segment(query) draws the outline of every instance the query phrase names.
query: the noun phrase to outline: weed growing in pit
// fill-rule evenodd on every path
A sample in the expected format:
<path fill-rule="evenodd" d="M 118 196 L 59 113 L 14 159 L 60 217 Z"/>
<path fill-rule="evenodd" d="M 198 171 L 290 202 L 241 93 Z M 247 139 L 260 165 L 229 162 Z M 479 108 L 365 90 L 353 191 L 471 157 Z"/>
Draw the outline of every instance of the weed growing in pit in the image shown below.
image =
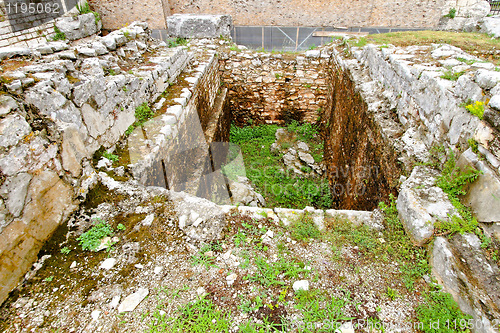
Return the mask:
<path fill-rule="evenodd" d="M 476 116 L 480 119 L 483 119 L 485 110 L 484 107 L 485 103 L 480 101 L 476 101 L 475 103 L 470 103 L 472 104 L 465 105 L 465 109 L 471 113 L 471 114 Z"/>
<path fill-rule="evenodd" d="M 211 300 L 206 299 L 203 297 L 177 309 L 178 316 L 174 318 L 161 315 L 159 309 L 153 314 L 154 319 L 149 326 L 149 333 L 170 332 L 229 332 L 231 325 L 230 316 L 230 312 L 222 312 L 217 309 Z"/>
<path fill-rule="evenodd" d="M 66 255 L 70 253 L 72 251 L 67 247 L 62 247 L 60 251 L 61 253 Z"/>
<path fill-rule="evenodd" d="M 79 244 L 82 246 L 82 250 L 96 251 L 100 244 L 102 239 L 113 234 L 113 230 L 111 226 L 107 223 L 101 219 L 97 219 L 94 221 L 98 223 L 93 226 L 93 227 L 78 237 Z"/>
<path fill-rule="evenodd" d="M 451 19 L 455 18 L 456 14 L 456 9 L 454 8 L 450 8 L 448 14 L 447 14 L 442 17 L 446 17 Z"/>
<path fill-rule="evenodd" d="M 64 32 L 61 31 L 58 27 L 54 25 L 54 30 L 55 34 L 52 38 L 53 41 L 64 40 L 68 39 Z"/>
<path fill-rule="evenodd" d="M 307 240 L 311 238 L 321 238 L 321 233 L 311 217 L 307 213 L 302 214 L 294 220 L 292 222 L 290 227 L 291 231 L 291 236 L 296 240 L 302 241 Z"/>
<path fill-rule="evenodd" d="M 268 207 L 285 207 L 302 209 L 306 206 L 312 206 L 323 209 L 329 209 L 332 203 L 332 199 L 328 182 L 323 178 L 296 175 L 292 170 L 287 170 L 282 161 L 282 155 L 278 152 L 271 152 L 270 147 L 276 140 L 275 135 L 278 125 L 271 125 L 249 126 L 240 128 L 233 125 L 230 131 L 230 142 L 239 145 L 245 163 L 246 175 L 256 187 L 258 192 L 264 196 Z M 323 145 L 316 126 L 311 124 L 301 124 L 293 122 L 288 126 L 296 135 L 297 139 L 304 141 L 309 145 L 311 154 L 317 163 L 322 160 Z M 224 168 L 226 176 L 231 177 L 230 170 Z"/>
<path fill-rule="evenodd" d="M 465 315 L 459 308 L 457 303 L 455 302 L 450 294 L 445 293 L 438 291 L 432 291 L 425 295 L 426 300 L 425 303 L 419 305 L 417 309 L 416 309 L 418 322 L 423 323 L 422 331 L 426 333 L 470 332 L 470 330 L 467 326 L 472 316 Z M 438 329 L 433 328 L 432 324 L 439 322 L 440 324 Z"/>

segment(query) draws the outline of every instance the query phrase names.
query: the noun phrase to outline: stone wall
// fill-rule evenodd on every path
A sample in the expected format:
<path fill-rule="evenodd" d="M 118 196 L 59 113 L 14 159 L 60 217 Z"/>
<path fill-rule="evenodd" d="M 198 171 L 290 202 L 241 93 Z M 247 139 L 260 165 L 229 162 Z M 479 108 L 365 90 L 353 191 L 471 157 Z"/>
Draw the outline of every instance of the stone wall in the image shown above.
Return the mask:
<path fill-rule="evenodd" d="M 234 122 L 240 125 L 248 123 L 249 119 L 256 123 L 277 123 L 282 124 L 293 119 L 312 123 L 317 122 L 325 106 L 327 97 L 327 67 L 330 54 L 313 50 L 301 55 L 293 54 L 275 54 L 244 51 L 231 51 L 227 54 L 221 54 L 221 67 L 224 83 L 229 89 L 228 94 Z"/>
<path fill-rule="evenodd" d="M 266 0 L 265 1 L 255 0 L 240 1 L 234 0 L 196 0 L 188 2 L 184 0 L 170 0 L 171 13 L 192 14 L 228 14 L 232 16 L 235 25 L 245 25 L 252 26 L 267 25 L 290 26 L 377 26 L 400 27 L 436 27 L 442 15 L 442 10 L 445 0 L 373 0 L 369 1 L 315 0 L 308 1 L 292 0 L 287 2 Z"/>
<path fill-rule="evenodd" d="M 386 201 L 391 193 L 396 195 L 398 184 L 398 180 L 404 169 L 397 160 L 397 155 L 389 137 L 383 135 L 384 130 L 376 113 L 382 113 L 382 108 L 375 108 L 370 105 L 370 96 L 362 93 L 357 84 L 360 80 L 355 80 L 348 71 L 343 68 L 337 57 L 332 57 L 328 79 L 329 87 L 328 102 L 322 120 L 325 130 L 325 150 L 324 157 L 333 200 L 333 208 L 340 209 L 372 210 L 377 208 L 379 202 Z M 387 119 L 392 116 L 388 112 Z"/>
<path fill-rule="evenodd" d="M 169 0 L 88 0 L 94 10 L 101 14 L 104 29 L 119 29 L 135 21 L 145 21 L 151 29 L 166 29 L 166 19 L 170 14 Z"/>
<path fill-rule="evenodd" d="M 2 61 L 3 70 L 1 88 L 5 93 L 0 100 L 0 303 L 4 300 L 37 258 L 38 251 L 59 225 L 67 221 L 68 217 L 86 195 L 97 179 L 97 175 L 91 164 L 92 156 L 101 146 L 109 148 L 115 145 L 135 119 L 135 109 L 144 102 L 152 103 L 158 99 L 170 82 L 174 81 L 189 60 L 186 50 L 181 47 L 170 49 L 154 40 L 149 40 L 147 26 L 141 23 L 132 25 L 103 37 L 98 37 L 71 47 L 65 42 L 52 42 L 20 54 L 29 55 L 37 50 L 45 55 L 37 60 L 21 57 L 13 51 L 9 54 L 15 58 Z"/>
<path fill-rule="evenodd" d="M 55 35 L 54 26 L 57 19 L 64 15 L 77 15 L 78 13 L 75 7 L 77 2 L 76 0 L 59 0 L 55 1 L 49 0 L 43 0 L 35 2 L 29 1 L 0 0 L 0 47 L 9 46 L 18 46 L 31 47 L 45 42 Z M 20 7 L 25 4 L 28 7 Z M 35 6 L 30 8 L 30 4 Z M 34 12 L 32 15 L 29 11 Z"/>

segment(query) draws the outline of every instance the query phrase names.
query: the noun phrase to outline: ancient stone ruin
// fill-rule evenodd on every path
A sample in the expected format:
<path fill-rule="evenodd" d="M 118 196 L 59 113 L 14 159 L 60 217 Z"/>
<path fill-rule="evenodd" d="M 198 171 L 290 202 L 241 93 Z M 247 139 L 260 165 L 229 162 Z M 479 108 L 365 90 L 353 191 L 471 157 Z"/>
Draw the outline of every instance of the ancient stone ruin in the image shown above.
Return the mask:
<path fill-rule="evenodd" d="M 428 332 L 437 321 L 424 314 L 431 297 L 444 297 L 464 322 L 457 331 L 498 332 L 500 320 L 499 258 L 500 244 L 500 48 L 471 52 L 446 43 L 396 45 L 338 38 L 321 47 L 297 53 L 255 51 L 231 42 L 232 17 L 225 15 L 171 15 L 167 21 L 172 37 L 165 41 L 152 38 L 148 23 L 137 21 L 107 34 L 99 34 L 102 25 L 95 14 L 72 12 L 56 19 L 53 34 L 63 33 L 67 39 L 1 48 L 0 145 L 0 328 L 9 332 L 58 330 L 71 332 L 158 331 L 168 328 L 189 332 L 209 308 L 212 331 L 236 332 L 265 327 L 271 331 L 357 331 Z M 328 187 L 328 208 L 306 205 L 294 208 L 275 205 L 252 178 L 257 169 L 264 175 L 275 166 L 244 164 L 250 153 L 233 141 L 237 129 L 260 129 L 253 154 L 279 160 L 281 171 L 299 179 L 321 179 Z M 498 22 L 481 14 L 485 3 L 473 3 L 469 14 L 441 19 L 442 29 L 495 30 Z M 294 127 L 315 128 L 314 140 L 320 141 L 321 159 Z M 266 126 L 275 126 L 269 142 L 264 140 Z M 193 319 L 180 309 L 192 309 L 197 315 Z"/>

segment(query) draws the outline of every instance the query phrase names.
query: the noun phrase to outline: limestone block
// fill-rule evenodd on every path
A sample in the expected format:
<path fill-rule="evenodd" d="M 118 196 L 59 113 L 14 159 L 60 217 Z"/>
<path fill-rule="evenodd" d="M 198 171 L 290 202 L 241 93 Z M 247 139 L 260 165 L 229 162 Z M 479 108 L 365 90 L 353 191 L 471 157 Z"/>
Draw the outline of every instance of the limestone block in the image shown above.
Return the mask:
<path fill-rule="evenodd" d="M 0 120 L 0 147 L 7 147 L 15 145 L 23 138 L 31 132 L 31 128 L 24 118 L 18 114 L 12 114 Z"/>
<path fill-rule="evenodd" d="M 25 200 L 27 193 L 28 187 L 32 177 L 29 173 L 20 173 L 13 177 L 7 178 L 5 182 L 0 189 L 1 193 L 7 198 L 6 202 L 6 206 L 11 214 L 15 217 L 19 217 L 24 207 Z"/>
<path fill-rule="evenodd" d="M 18 56 L 27 56 L 31 55 L 32 51 L 28 48 L 18 47 L 3 47 L 1 48 L 0 49 L 0 60 L 2 60 L 13 57 Z"/>
<path fill-rule="evenodd" d="M 98 32 L 100 28 L 100 24 L 96 24 L 94 14 L 92 13 L 88 13 L 74 17 L 72 16 L 66 17 L 62 17 L 57 20 L 55 24 L 58 29 L 66 35 L 67 39 L 71 40 L 75 40 L 90 36 Z"/>
<path fill-rule="evenodd" d="M 478 101 L 482 99 L 482 89 L 473 81 L 472 77 L 468 74 L 469 75 L 463 75 L 457 80 L 454 91 L 456 95 L 465 101 L 470 100 L 474 101 Z"/>
<path fill-rule="evenodd" d="M 46 241 L 61 222 L 69 216 L 69 215 L 76 207 L 73 202 L 73 192 L 71 187 L 63 182 L 55 172 L 46 170 L 35 176 L 34 175 L 28 190 L 24 212 L 22 219 L 27 226 L 26 232 L 38 241 L 42 242 Z"/>
<path fill-rule="evenodd" d="M 488 17 L 484 17 L 484 18 L 481 24 L 481 32 L 491 35 L 492 35 L 496 38 L 500 38 L 500 16 L 496 15 L 498 16 Z"/>
<path fill-rule="evenodd" d="M 494 171 L 490 169 L 484 161 L 478 159 L 477 155 L 473 153 L 471 149 L 469 149 L 461 155 L 456 164 L 463 169 L 469 167 L 473 167 L 483 172 L 473 184 L 469 184 L 464 188 L 467 192 L 463 199 L 465 204 L 471 208 L 476 218 L 481 222 L 500 222 L 500 180 Z"/>
<path fill-rule="evenodd" d="M 167 24 L 169 33 L 171 36 L 185 38 L 217 38 L 220 36 L 230 36 L 230 32 L 232 27 L 232 18 L 228 15 L 203 15 L 181 14 L 174 14 L 174 15 L 167 17 Z"/>
<path fill-rule="evenodd" d="M 8 95 L 1 95 L 0 98 L 0 116 L 2 116 L 8 114 L 12 111 L 18 109 L 18 105 L 14 98 Z"/>
<path fill-rule="evenodd" d="M 81 164 L 82 159 L 89 156 L 89 154 L 84 144 L 79 131 L 76 126 L 69 126 L 64 129 L 62 136 L 63 140 L 62 145 L 62 150 L 61 154 L 62 160 L 62 164 L 64 169 L 70 172 L 73 177 L 78 177 L 80 174 L 82 169 Z"/>
<path fill-rule="evenodd" d="M 476 74 L 476 78 L 475 79 L 478 85 L 482 88 L 487 90 L 491 89 L 500 82 L 500 72 L 491 71 L 483 69 L 479 69 Z"/>
<path fill-rule="evenodd" d="M 455 209 L 442 189 L 435 186 L 437 172 L 429 168 L 422 166 L 416 166 L 413 170 L 410 176 L 402 185 L 397 201 L 397 207 L 400 219 L 407 233 L 415 245 L 422 246 L 433 236 L 434 230 L 434 224 L 438 219 L 443 220 L 447 220 L 452 215 L 457 213 Z"/>

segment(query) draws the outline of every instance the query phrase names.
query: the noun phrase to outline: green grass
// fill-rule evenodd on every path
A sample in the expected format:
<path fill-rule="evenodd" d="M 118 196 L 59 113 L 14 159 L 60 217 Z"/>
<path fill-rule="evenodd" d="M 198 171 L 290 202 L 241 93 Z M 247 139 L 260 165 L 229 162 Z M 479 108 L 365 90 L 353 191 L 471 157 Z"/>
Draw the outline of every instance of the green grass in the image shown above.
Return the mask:
<path fill-rule="evenodd" d="M 175 39 L 171 39 L 167 40 L 168 46 L 170 48 L 172 48 L 180 46 L 185 46 L 188 44 L 188 40 L 184 38 L 178 37 Z"/>
<path fill-rule="evenodd" d="M 94 11 L 92 11 L 88 2 L 84 2 L 82 5 L 77 4 L 76 7 L 80 14 L 94 13 L 95 21 L 96 25 L 97 25 L 100 19 L 100 14 Z"/>
<path fill-rule="evenodd" d="M 217 309 L 211 300 L 206 299 L 202 297 L 197 300 L 177 309 L 178 317 L 168 317 L 165 315 L 162 316 L 158 310 L 154 313 L 152 322 L 150 323 L 148 332 L 152 333 L 167 332 L 181 332 L 206 333 L 211 332 L 215 333 L 222 332 L 228 332 L 231 327 L 230 312 L 223 312 Z"/>
<path fill-rule="evenodd" d="M 464 315 L 460 310 L 457 304 L 449 294 L 444 293 L 437 291 L 432 291 L 427 294 L 425 303 L 419 305 L 416 310 L 417 314 L 417 318 L 419 322 L 423 323 L 423 332 L 428 333 L 469 332 L 471 331 L 467 328 L 468 320 L 473 318 L 472 316 Z M 435 326 L 438 329 L 434 329 L 432 325 L 436 325 L 439 321 L 439 327 Z"/>
<path fill-rule="evenodd" d="M 464 71 L 463 71 L 455 73 L 451 70 L 447 70 L 447 71 L 443 73 L 440 77 L 441 78 L 452 81 L 457 81 L 459 77 L 463 75 L 466 72 Z"/>
<path fill-rule="evenodd" d="M 318 228 L 311 217 L 306 213 L 302 214 L 293 221 L 290 226 L 291 232 L 291 236 L 296 240 L 301 240 L 299 241 L 307 240 L 311 238 L 320 238 L 321 234 L 320 230 Z"/>
<path fill-rule="evenodd" d="M 255 259 L 255 265 L 258 271 L 254 274 L 245 276 L 244 279 L 258 282 L 265 287 L 278 286 L 287 285 L 287 281 L 282 281 L 287 278 L 297 278 L 300 276 L 308 276 L 311 271 L 304 269 L 305 265 L 302 263 L 293 261 L 288 258 L 280 257 L 278 261 L 274 262 L 268 263 L 266 258 L 260 256 Z"/>
<path fill-rule="evenodd" d="M 54 30 L 55 34 L 52 38 L 53 41 L 64 40 L 68 39 L 64 32 L 61 31 L 58 27 L 54 25 Z"/>
<path fill-rule="evenodd" d="M 487 60 L 490 56 L 491 49 L 500 49 L 500 40 L 492 38 L 486 34 L 482 33 L 449 32 L 443 31 L 432 31 L 414 31 L 396 32 L 381 34 L 374 34 L 366 37 L 368 42 L 380 45 L 385 45 L 390 44 L 403 47 L 407 46 L 418 45 L 443 44 L 450 44 L 470 53 L 478 52 L 480 56 Z M 500 56 L 494 55 L 492 62 L 498 65 L 500 64 Z"/>
<path fill-rule="evenodd" d="M 109 160 L 113 162 L 118 162 L 119 158 L 118 155 L 113 154 L 106 151 L 105 150 L 102 154 L 103 157 L 108 159 Z"/>
<path fill-rule="evenodd" d="M 204 245 L 197 254 L 196 254 L 191 257 L 192 263 L 192 265 L 203 265 L 207 270 L 214 265 L 213 263 L 216 257 L 204 255 L 209 251 L 213 251 L 212 246 L 208 245 Z"/>
<path fill-rule="evenodd" d="M 96 251 L 100 244 L 102 239 L 113 234 L 113 230 L 111 226 L 107 223 L 101 219 L 97 219 L 94 221 L 98 223 L 93 226 L 93 227 L 78 237 L 79 244 L 82 246 L 82 250 Z"/>
<path fill-rule="evenodd" d="M 302 209 L 307 206 L 312 206 L 323 209 L 330 209 L 332 201 L 328 181 L 323 178 L 317 178 L 295 175 L 292 170 L 286 170 L 282 162 L 282 153 L 271 153 L 270 146 L 276 141 L 275 134 L 279 127 L 275 125 L 248 126 L 240 128 L 232 125 L 230 132 L 230 142 L 239 146 L 244 160 L 246 175 L 255 186 L 256 190 L 266 198 L 266 207 L 284 207 Z M 287 128 L 297 134 L 297 140 L 302 140 L 309 144 L 311 154 L 317 163 L 322 160 L 323 144 L 315 126 L 310 124 L 300 124 L 293 121 Z M 231 178 L 232 170 L 225 169 L 225 174 Z M 240 151 L 236 147 L 230 154 L 236 154 Z"/>

